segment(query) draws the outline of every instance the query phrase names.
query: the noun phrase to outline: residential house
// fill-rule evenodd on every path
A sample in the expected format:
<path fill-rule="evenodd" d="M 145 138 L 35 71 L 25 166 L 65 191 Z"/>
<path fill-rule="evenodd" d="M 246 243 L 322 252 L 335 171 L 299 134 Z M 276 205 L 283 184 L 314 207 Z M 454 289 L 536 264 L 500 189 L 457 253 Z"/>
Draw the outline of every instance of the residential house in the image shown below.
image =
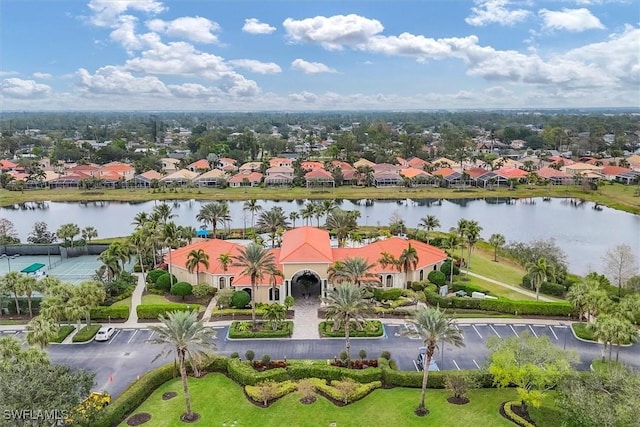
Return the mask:
<path fill-rule="evenodd" d="M 335 187 L 335 182 L 332 174 L 327 171 L 323 169 L 315 169 L 305 174 L 306 186 L 309 187 Z"/>
<path fill-rule="evenodd" d="M 173 173 L 163 177 L 160 181 L 165 185 L 170 185 L 175 187 L 182 186 L 186 186 L 192 183 L 193 179 L 197 177 L 199 173 L 191 171 L 187 169 L 182 169 Z"/>
<path fill-rule="evenodd" d="M 361 167 L 372 167 L 376 164 L 375 163 L 363 158 L 361 158 L 353 164 L 353 167 L 357 169 Z"/>
<path fill-rule="evenodd" d="M 249 171 L 245 172 L 241 172 L 231 177 L 228 182 L 230 187 L 253 187 L 257 186 L 261 183 L 263 178 L 263 174 L 259 172 L 252 172 Z"/>
<path fill-rule="evenodd" d="M 383 170 L 379 172 L 374 172 L 373 179 L 374 177 L 374 185 L 379 188 L 380 187 L 389 187 L 401 185 L 404 181 L 400 174 L 393 171 Z"/>
<path fill-rule="evenodd" d="M 131 165 L 120 162 L 110 162 L 100 167 L 99 172 L 100 178 L 103 179 L 111 178 L 113 174 L 117 175 L 119 177 L 124 181 L 129 181 L 135 177 L 135 168 Z"/>
<path fill-rule="evenodd" d="M 314 161 L 305 161 L 301 163 L 301 169 L 307 172 L 316 170 L 320 169 L 324 169 L 324 164 L 320 162 Z"/>
<path fill-rule="evenodd" d="M 227 181 L 227 174 L 223 171 L 219 169 L 213 169 L 199 175 L 192 180 L 193 184 L 197 187 L 201 187 L 216 188 L 223 187 Z"/>
<path fill-rule="evenodd" d="M 178 170 L 179 168 L 180 160 L 175 158 L 161 158 L 160 161 L 162 165 L 162 169 L 168 174 L 170 174 Z"/>
<path fill-rule="evenodd" d="M 433 176 L 422 169 L 411 167 L 409 167 L 400 171 L 400 175 L 408 180 L 409 180 L 411 187 L 423 186 L 428 185 L 433 183 Z"/>
<path fill-rule="evenodd" d="M 165 176 L 163 174 L 154 170 L 150 170 L 134 177 L 135 187 L 140 188 L 149 188 L 153 187 L 157 183 Z"/>
<path fill-rule="evenodd" d="M 266 172 L 266 176 L 264 181 L 266 185 L 278 186 L 287 185 L 291 185 L 293 182 L 294 169 L 292 167 L 284 166 L 279 166 L 277 167 L 270 167 Z"/>
<path fill-rule="evenodd" d="M 239 171 L 242 173 L 247 172 L 259 172 L 261 168 L 261 162 L 253 161 L 249 162 L 247 162 L 243 164 L 239 167 Z"/>
<path fill-rule="evenodd" d="M 538 177 L 549 182 L 554 185 L 566 185 L 574 183 L 574 177 L 563 171 L 558 170 L 554 168 L 548 167 L 544 167 L 536 171 Z"/>
<path fill-rule="evenodd" d="M 186 169 L 193 172 L 200 173 L 207 171 L 211 169 L 209 162 L 207 159 L 201 159 L 189 164 L 186 168 Z"/>
<path fill-rule="evenodd" d="M 287 167 L 292 168 L 294 159 L 289 158 L 277 157 L 269 160 L 269 163 L 271 168 L 280 167 Z"/>

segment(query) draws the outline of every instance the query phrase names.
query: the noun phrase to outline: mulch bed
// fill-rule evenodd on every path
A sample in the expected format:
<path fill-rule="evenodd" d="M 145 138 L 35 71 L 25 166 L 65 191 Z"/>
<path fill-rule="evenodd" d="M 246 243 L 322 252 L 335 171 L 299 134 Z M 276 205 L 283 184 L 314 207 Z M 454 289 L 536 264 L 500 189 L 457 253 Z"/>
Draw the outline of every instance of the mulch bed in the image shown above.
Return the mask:
<path fill-rule="evenodd" d="M 469 403 L 469 399 L 465 397 L 457 397 L 454 396 L 447 398 L 447 401 L 452 404 L 459 405 L 463 405 Z"/>
<path fill-rule="evenodd" d="M 193 412 L 192 415 L 192 417 L 188 419 L 186 416 L 186 413 L 181 415 L 180 419 L 181 419 L 182 422 L 188 423 L 192 423 L 198 421 L 200 418 L 200 414 Z"/>
<path fill-rule="evenodd" d="M 127 425 L 132 426 L 138 426 L 150 421 L 151 417 L 151 414 L 147 413 L 137 413 L 139 414 L 135 414 L 127 419 Z"/>
<path fill-rule="evenodd" d="M 513 412 L 525 420 L 532 425 L 536 427 L 536 423 L 531 419 L 529 414 L 522 411 L 521 406 L 517 405 L 518 406 L 512 406 L 511 408 Z M 500 405 L 499 413 L 505 418 L 513 422 L 518 425 L 522 425 L 520 423 L 508 416 L 504 409 L 504 405 L 509 402 L 504 402 Z"/>
<path fill-rule="evenodd" d="M 312 395 L 313 396 L 309 396 L 301 398 L 300 401 L 303 404 L 311 404 L 315 402 L 316 401 L 316 397 Z"/>
<path fill-rule="evenodd" d="M 177 396 L 177 394 L 179 393 L 171 391 L 173 392 L 167 392 L 162 395 L 162 400 L 169 400 Z"/>
<path fill-rule="evenodd" d="M 418 409 L 414 410 L 415 415 L 422 417 L 423 417 L 429 414 L 429 410 L 425 408 L 425 409 L 422 410 Z"/>

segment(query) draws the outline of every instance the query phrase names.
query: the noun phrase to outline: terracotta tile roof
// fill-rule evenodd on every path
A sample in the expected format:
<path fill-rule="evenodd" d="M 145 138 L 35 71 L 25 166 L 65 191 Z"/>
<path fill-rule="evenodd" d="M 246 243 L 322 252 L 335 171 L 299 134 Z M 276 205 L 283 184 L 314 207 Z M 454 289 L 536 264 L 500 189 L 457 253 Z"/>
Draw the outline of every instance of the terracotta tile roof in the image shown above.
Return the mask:
<path fill-rule="evenodd" d="M 202 267 L 199 271 L 220 275 L 238 275 L 242 268 L 231 263 L 228 267 L 228 269 L 225 273 L 218 259 L 219 255 L 224 253 L 228 253 L 232 256 L 238 255 L 239 251 L 243 246 L 226 240 L 216 239 L 208 239 L 171 251 L 171 261 L 173 265 L 185 268 L 185 266 L 191 250 L 203 249 L 209 256 L 209 268 Z M 167 254 L 164 259 L 169 262 L 169 257 Z"/>
<path fill-rule="evenodd" d="M 252 172 L 250 173 L 239 173 L 230 178 L 229 182 L 232 183 L 242 183 L 245 178 L 251 182 L 261 182 L 264 175 L 258 172 Z"/>
<path fill-rule="evenodd" d="M 107 181 L 119 181 L 122 177 L 123 176 L 119 174 L 116 172 L 112 172 L 110 171 L 106 173 L 101 173 L 100 177 L 99 178 L 104 180 Z"/>
<path fill-rule="evenodd" d="M 585 163 L 573 163 L 575 164 L 568 165 L 564 168 L 567 170 L 593 170 L 598 171 L 602 169 L 604 167 Z"/>
<path fill-rule="evenodd" d="M 200 159 L 188 165 L 188 168 L 197 169 L 210 169 L 210 165 L 208 161 L 205 159 Z"/>
<path fill-rule="evenodd" d="M 266 171 L 268 175 L 271 174 L 293 174 L 294 170 L 293 168 L 286 166 L 283 166 L 279 167 L 272 167 L 267 169 Z"/>
<path fill-rule="evenodd" d="M 481 168 L 470 168 L 463 171 L 465 172 L 473 179 L 475 179 L 479 177 L 488 173 L 488 172 L 490 172 L 485 169 Z"/>
<path fill-rule="evenodd" d="M 403 169 L 400 165 L 395 165 L 387 163 L 380 163 L 382 164 L 377 164 L 371 167 L 374 171 L 375 172 L 386 172 L 390 171 L 394 172 Z"/>
<path fill-rule="evenodd" d="M 245 170 L 260 170 L 261 163 L 259 162 L 249 162 L 242 164 L 239 169 L 242 171 Z"/>
<path fill-rule="evenodd" d="M 406 169 L 405 169 L 400 172 L 400 175 L 404 176 L 408 178 L 425 177 L 430 177 L 431 175 L 423 170 L 416 168 L 410 167 Z"/>
<path fill-rule="evenodd" d="M 225 163 L 227 163 L 235 165 L 237 162 L 237 160 L 232 158 L 223 157 L 218 159 L 220 160 L 218 161 Z"/>
<path fill-rule="evenodd" d="M 3 160 L 0 160 L 0 168 L 3 169 L 12 169 L 18 166 L 17 165 L 17 164 L 8 160 Z"/>
<path fill-rule="evenodd" d="M 610 176 L 614 176 L 625 173 L 631 171 L 631 169 L 617 166 L 605 166 L 601 171 L 602 174 Z"/>
<path fill-rule="evenodd" d="M 85 165 L 78 165 L 67 169 L 68 171 L 79 172 L 83 172 L 87 171 L 90 172 L 97 171 L 101 168 L 94 164 L 87 164 Z"/>
<path fill-rule="evenodd" d="M 361 166 L 367 166 L 372 167 L 376 164 L 375 163 L 363 158 L 362 158 L 357 161 L 353 165 L 356 169 Z"/>
<path fill-rule="evenodd" d="M 180 180 L 191 180 L 195 178 L 195 177 L 199 174 L 186 169 L 182 169 L 163 177 L 162 179 L 163 181 Z"/>
<path fill-rule="evenodd" d="M 194 179 L 196 180 L 210 178 L 224 178 L 226 177 L 226 173 L 219 169 L 213 169 L 199 175 Z"/>
<path fill-rule="evenodd" d="M 301 167 L 303 170 L 308 171 L 312 170 L 323 169 L 324 168 L 324 164 L 320 162 L 312 161 L 304 161 L 306 162 L 302 162 Z"/>
<path fill-rule="evenodd" d="M 161 179 L 164 175 L 154 170 L 149 170 L 137 176 L 150 180 L 157 179 L 157 180 Z"/>
<path fill-rule="evenodd" d="M 411 167 L 422 169 L 428 162 L 418 157 L 414 157 L 409 160 L 408 161 L 408 165 Z"/>
<path fill-rule="evenodd" d="M 529 173 L 525 171 L 514 167 L 503 167 L 493 172 L 496 174 L 505 178 L 519 178 L 526 177 Z"/>
<path fill-rule="evenodd" d="M 353 166 L 346 162 L 342 161 L 335 160 L 331 162 L 331 165 L 334 167 L 340 168 L 343 172 L 346 170 L 353 170 L 357 169 L 353 167 Z"/>
<path fill-rule="evenodd" d="M 282 238 L 283 242 L 278 262 L 280 263 L 305 262 L 333 262 L 333 257 L 330 244 L 329 234 L 326 230 L 305 226 L 286 231 Z"/>
<path fill-rule="evenodd" d="M 272 167 L 280 165 L 280 164 L 285 165 L 291 165 L 293 162 L 293 160 L 288 158 L 283 158 L 277 157 L 269 160 L 270 166 Z"/>
<path fill-rule="evenodd" d="M 332 174 L 327 171 L 323 169 L 315 169 L 305 174 L 305 179 L 324 179 L 333 180 L 333 178 Z"/>
<path fill-rule="evenodd" d="M 577 162 L 572 161 L 574 160 L 569 159 L 559 156 L 553 156 L 549 157 L 549 159 L 552 163 L 559 163 L 566 166 L 568 165 L 572 165 Z"/>
<path fill-rule="evenodd" d="M 571 178 L 571 175 L 570 175 L 565 172 L 556 170 L 556 169 L 548 167 L 545 167 L 540 169 L 536 172 L 538 176 L 545 179 L 558 178 Z"/>
<path fill-rule="evenodd" d="M 133 170 L 135 170 L 135 168 L 131 165 L 119 162 L 113 162 L 106 164 L 101 167 L 101 170 L 107 170 L 115 172 L 125 172 Z"/>
<path fill-rule="evenodd" d="M 452 169 L 447 167 L 448 168 L 441 168 L 434 171 L 431 173 L 435 176 L 440 176 L 444 178 L 456 172 Z"/>

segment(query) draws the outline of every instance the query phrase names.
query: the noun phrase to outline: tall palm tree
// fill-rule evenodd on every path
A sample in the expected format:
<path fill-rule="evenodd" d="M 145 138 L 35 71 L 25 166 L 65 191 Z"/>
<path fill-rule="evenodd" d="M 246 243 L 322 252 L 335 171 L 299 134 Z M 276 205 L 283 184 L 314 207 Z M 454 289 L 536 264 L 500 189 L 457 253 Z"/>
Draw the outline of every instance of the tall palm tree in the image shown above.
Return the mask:
<path fill-rule="evenodd" d="M 196 237 L 197 231 L 195 227 L 189 226 L 179 226 L 180 232 L 180 238 L 188 245 L 192 243 L 194 237 Z"/>
<path fill-rule="evenodd" d="M 251 286 L 251 299 L 252 321 L 253 328 L 256 327 L 255 299 L 256 288 L 256 284 L 258 280 L 262 279 L 263 275 L 275 267 L 275 259 L 272 253 L 268 252 L 265 248 L 259 245 L 253 243 L 245 247 L 240 249 L 239 254 L 233 257 L 235 264 L 243 268 L 242 273 L 250 278 Z"/>
<path fill-rule="evenodd" d="M 467 223 L 465 230 L 467 246 L 468 250 L 467 265 L 467 277 L 469 272 L 471 259 L 471 252 L 473 248 L 480 238 L 480 233 L 482 230 L 477 221 L 469 220 Z"/>
<path fill-rule="evenodd" d="M 271 246 L 274 247 L 278 230 L 281 228 L 286 229 L 289 225 L 282 207 L 276 206 L 269 210 L 261 212 L 256 225 L 258 229 L 264 232 L 269 232 L 271 237 Z"/>
<path fill-rule="evenodd" d="M 109 246 L 108 250 L 112 251 L 121 263 L 121 271 L 125 271 L 125 264 L 131 261 L 131 256 L 135 249 L 129 240 L 125 240 L 123 241 L 117 241 L 113 243 Z"/>
<path fill-rule="evenodd" d="M 74 288 L 74 299 L 77 298 L 86 309 L 85 314 L 87 325 L 91 326 L 90 309 L 99 305 L 106 299 L 106 293 L 104 287 L 100 282 L 94 281 L 84 281 Z"/>
<path fill-rule="evenodd" d="M 539 295 L 540 289 L 543 283 L 548 280 L 555 280 L 555 272 L 553 266 L 549 265 L 544 257 L 540 257 L 536 263 L 532 263 L 527 266 L 528 275 L 530 280 L 536 291 L 536 300 L 539 300 Z"/>
<path fill-rule="evenodd" d="M 301 218 L 300 213 L 296 212 L 297 211 L 293 211 L 289 213 L 289 218 L 292 222 L 292 227 L 295 228 L 296 226 L 296 220 L 298 220 Z"/>
<path fill-rule="evenodd" d="M 180 231 L 178 227 L 175 223 L 171 222 L 166 223 L 162 229 L 162 235 L 165 246 L 168 248 L 169 262 L 169 268 L 170 284 L 173 288 L 172 259 L 172 248 L 179 246 L 180 242 Z"/>
<path fill-rule="evenodd" d="M 451 266 L 450 277 L 450 284 L 454 283 L 453 282 L 453 276 L 455 261 L 454 256 L 454 252 L 457 247 L 461 246 L 461 240 L 459 236 L 454 232 L 450 232 L 445 239 L 443 243 L 445 248 L 450 250 L 450 262 Z"/>
<path fill-rule="evenodd" d="M 208 269 L 210 264 L 209 263 L 209 255 L 202 249 L 195 250 L 195 249 L 189 252 L 187 260 L 185 265 L 190 273 L 193 273 L 194 269 L 196 272 L 196 286 L 199 282 L 199 278 L 200 268 L 201 265 Z"/>
<path fill-rule="evenodd" d="M 210 224 L 213 230 L 213 238 L 216 239 L 216 231 L 219 225 L 223 225 L 227 223 L 231 218 L 228 204 L 225 202 L 213 202 L 207 204 L 202 207 L 196 217 L 197 220 L 204 223 L 205 225 Z"/>
<path fill-rule="evenodd" d="M 137 228 L 142 226 L 146 223 L 151 221 L 151 219 L 148 213 L 143 211 L 137 213 L 134 217 L 132 224 L 133 225 Z"/>
<path fill-rule="evenodd" d="M 41 316 L 35 316 L 26 326 L 26 340 L 31 345 L 36 345 L 40 347 L 40 349 L 44 350 L 51 340 L 57 337 L 59 329 L 58 324 L 52 319 Z"/>
<path fill-rule="evenodd" d="M 602 355 L 602 362 L 605 362 L 606 358 L 606 352 L 608 346 L 609 348 L 609 361 L 611 360 L 612 348 L 612 342 L 614 341 L 616 333 L 615 331 L 619 326 L 614 317 L 606 314 L 597 316 L 594 322 L 588 323 L 587 328 L 592 331 L 593 337 L 598 341 L 604 344 Z"/>
<path fill-rule="evenodd" d="M 427 244 L 429 244 L 429 233 L 436 228 L 440 227 L 440 223 L 436 216 L 432 215 L 428 215 L 420 219 L 418 226 L 419 227 L 424 228 L 426 231 Z"/>
<path fill-rule="evenodd" d="M 378 262 L 383 268 L 385 268 L 390 265 L 391 265 L 395 268 L 397 268 L 398 264 L 398 259 L 396 258 L 391 254 L 387 252 L 383 252 L 382 251 L 380 259 L 379 257 Z"/>
<path fill-rule="evenodd" d="M 225 273 L 227 272 L 229 266 L 233 261 L 233 259 L 230 253 L 223 253 L 219 255 L 217 259 Z"/>
<path fill-rule="evenodd" d="M 458 235 L 461 241 L 461 243 L 465 241 L 466 237 L 467 227 L 469 220 L 462 218 L 460 219 L 459 219 L 457 224 L 457 228 L 455 228 L 455 231 Z M 460 246 L 461 252 L 460 256 L 463 257 L 463 253 L 464 247 L 462 244 Z"/>
<path fill-rule="evenodd" d="M 173 209 L 166 203 L 162 203 L 156 206 L 155 206 L 153 210 L 153 214 L 157 219 L 160 224 L 163 225 L 167 224 L 170 220 L 176 217 L 177 215 L 173 213 Z"/>
<path fill-rule="evenodd" d="M 327 306 L 326 313 L 326 318 L 333 321 L 333 330 L 338 331 L 343 325 L 345 330 L 345 348 L 347 355 L 347 363 L 350 364 L 350 329 L 353 321 L 357 329 L 361 329 L 365 321 L 366 317 L 372 313 L 373 309 L 369 301 L 365 298 L 364 291 L 357 285 L 347 282 L 343 282 L 327 293 L 327 297 L 324 300 Z"/>
<path fill-rule="evenodd" d="M 41 292 L 43 289 L 40 281 L 37 280 L 35 276 L 29 275 L 21 275 L 18 281 L 18 292 L 22 295 L 26 296 L 27 300 L 27 304 L 30 318 L 33 318 L 32 301 L 33 292 Z"/>
<path fill-rule="evenodd" d="M 112 280 L 120 274 L 121 270 L 120 263 L 120 259 L 116 253 L 109 248 L 102 253 L 97 257 L 103 264 L 101 274 L 106 270 L 107 276 L 107 281 L 111 282 Z"/>
<path fill-rule="evenodd" d="M 377 276 L 370 271 L 375 267 L 375 263 L 369 263 L 366 259 L 359 257 L 349 257 L 344 259 L 344 261 L 336 261 L 328 270 L 328 279 L 333 282 L 340 282 L 344 281 L 352 283 L 357 286 L 374 284 L 378 283 Z"/>
<path fill-rule="evenodd" d="M 255 199 L 246 200 L 243 206 L 243 210 L 248 211 L 251 213 L 251 222 L 252 228 L 255 228 L 255 214 L 259 212 L 263 209 L 259 202 Z"/>
<path fill-rule="evenodd" d="M 215 345 L 212 341 L 216 334 L 212 329 L 205 327 L 204 323 L 197 320 L 198 312 L 195 310 L 190 312 L 186 311 L 172 311 L 165 316 L 159 315 L 160 325 L 153 325 L 148 328 L 155 333 L 150 343 L 164 345 L 165 349 L 155 357 L 154 361 L 161 356 L 165 356 L 175 351 L 178 361 L 187 412 L 183 416 L 186 421 L 193 421 L 195 417 L 191 407 L 191 403 L 187 380 L 186 363 L 187 359 L 197 373 L 197 361 L 209 356 L 204 351 L 197 348 L 215 349 Z"/>
<path fill-rule="evenodd" d="M 352 211 L 346 211 L 338 208 L 334 208 L 328 213 L 326 224 L 326 228 L 336 233 L 339 247 L 344 247 L 347 238 L 352 231 L 356 230 L 358 226 L 356 218 Z"/>
<path fill-rule="evenodd" d="M 16 271 L 12 271 L 5 274 L 0 281 L 0 289 L 4 292 L 9 294 L 13 294 L 16 309 L 16 313 L 19 315 L 21 312 L 18 299 L 18 295 L 20 292 L 19 285 L 20 287 L 20 281 L 22 274 Z"/>
<path fill-rule="evenodd" d="M 286 308 L 282 305 L 278 303 L 273 303 L 275 304 L 270 304 L 265 307 L 265 311 L 263 315 L 263 320 L 271 324 L 273 331 L 277 330 L 279 325 L 286 317 Z"/>
<path fill-rule="evenodd" d="M 284 278 L 284 276 L 283 272 L 274 265 L 272 269 L 271 266 L 268 270 L 270 284 L 272 285 L 272 294 L 275 298 L 277 279 L 280 278 Z"/>
<path fill-rule="evenodd" d="M 500 247 L 504 245 L 506 241 L 504 236 L 503 235 L 498 233 L 495 233 L 490 236 L 489 240 L 489 244 L 494 248 L 494 262 L 497 262 L 497 253 Z"/>
<path fill-rule="evenodd" d="M 148 225 L 146 223 L 145 225 L 135 229 L 134 232 L 130 235 L 129 240 L 131 245 L 135 250 L 137 255 L 138 263 L 140 266 L 143 281 L 146 285 L 145 261 L 143 254 L 148 253 L 148 248 L 150 243 L 150 239 L 151 231 Z"/>
<path fill-rule="evenodd" d="M 96 229 L 93 227 L 89 226 L 84 228 L 81 231 L 82 238 L 89 244 L 91 243 L 91 240 L 98 237 L 98 233 Z"/>
<path fill-rule="evenodd" d="M 70 321 L 77 321 L 77 330 L 79 331 L 81 327 L 81 319 L 87 315 L 88 309 L 80 297 L 73 297 L 66 302 L 64 306 L 64 314 L 66 318 Z"/>
<path fill-rule="evenodd" d="M 438 342 L 453 344 L 457 347 L 464 347 L 464 342 L 460 330 L 455 327 L 452 319 L 447 316 L 444 312 L 434 308 L 429 307 L 419 309 L 409 321 L 415 326 L 416 333 L 421 337 L 423 344 L 426 348 L 424 364 L 420 403 L 416 410 L 416 414 L 425 416 L 428 412 L 425 406 L 426 389 L 429 372 L 429 368 L 433 355 L 438 347 Z"/>
<path fill-rule="evenodd" d="M 322 201 L 321 206 L 321 212 L 326 216 L 325 220 L 328 221 L 329 214 L 335 209 L 337 208 L 337 205 L 334 199 L 327 199 Z"/>
<path fill-rule="evenodd" d="M 314 215 L 315 213 L 315 206 L 313 202 L 309 201 L 305 205 L 301 212 L 301 216 L 305 221 L 305 225 L 309 226 L 310 220 Z"/>
<path fill-rule="evenodd" d="M 403 250 L 398 259 L 398 265 L 400 271 L 404 271 L 405 275 L 405 287 L 407 287 L 408 279 L 409 272 L 416 269 L 419 259 L 416 249 L 409 243 L 408 247 Z"/>

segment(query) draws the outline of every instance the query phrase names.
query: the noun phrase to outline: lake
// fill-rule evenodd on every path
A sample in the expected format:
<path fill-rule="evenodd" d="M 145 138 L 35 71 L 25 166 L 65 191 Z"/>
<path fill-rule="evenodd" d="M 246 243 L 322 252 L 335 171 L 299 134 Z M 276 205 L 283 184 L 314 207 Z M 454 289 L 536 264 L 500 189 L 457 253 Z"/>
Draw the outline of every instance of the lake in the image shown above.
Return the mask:
<path fill-rule="evenodd" d="M 435 215 L 441 223 L 440 230 L 448 230 L 456 225 L 459 219 L 464 218 L 478 221 L 482 229 L 481 236 L 487 240 L 492 233 L 501 233 L 510 241 L 528 241 L 551 238 L 566 252 L 571 272 L 585 274 L 594 269 L 601 269 L 601 257 L 607 249 L 622 243 L 631 245 L 636 255 L 640 254 L 640 216 L 604 207 L 596 210 L 593 202 L 576 203 L 569 199 L 553 199 L 546 201 L 540 198 L 522 199 L 488 198 L 484 199 L 454 199 L 448 200 L 426 199 L 376 200 L 337 200 L 339 207 L 346 210 L 357 210 L 361 211 L 360 225 L 379 226 L 388 225 L 390 216 L 395 213 L 401 216 L 409 227 L 415 227 L 423 216 Z M 97 229 L 100 238 L 129 235 L 133 228 L 131 223 L 136 213 L 143 211 L 150 212 L 161 201 L 137 202 L 90 202 L 84 203 L 48 202 L 32 203 L 0 208 L 0 217 L 7 218 L 15 224 L 21 240 L 25 242 L 36 221 L 45 221 L 54 232 L 63 223 L 74 223 L 81 227 L 92 226 Z M 177 216 L 174 220 L 179 225 L 201 226 L 195 218 L 203 204 L 209 201 L 184 200 L 168 202 Z M 243 211 L 243 201 L 230 201 L 229 205 L 232 217 L 231 228 L 251 227 L 251 213 Z M 306 200 L 285 201 L 259 201 L 264 210 L 280 205 L 286 213 L 303 208 Z M 312 225 L 318 224 L 313 217 Z M 303 224 L 300 219 L 295 225 Z"/>

